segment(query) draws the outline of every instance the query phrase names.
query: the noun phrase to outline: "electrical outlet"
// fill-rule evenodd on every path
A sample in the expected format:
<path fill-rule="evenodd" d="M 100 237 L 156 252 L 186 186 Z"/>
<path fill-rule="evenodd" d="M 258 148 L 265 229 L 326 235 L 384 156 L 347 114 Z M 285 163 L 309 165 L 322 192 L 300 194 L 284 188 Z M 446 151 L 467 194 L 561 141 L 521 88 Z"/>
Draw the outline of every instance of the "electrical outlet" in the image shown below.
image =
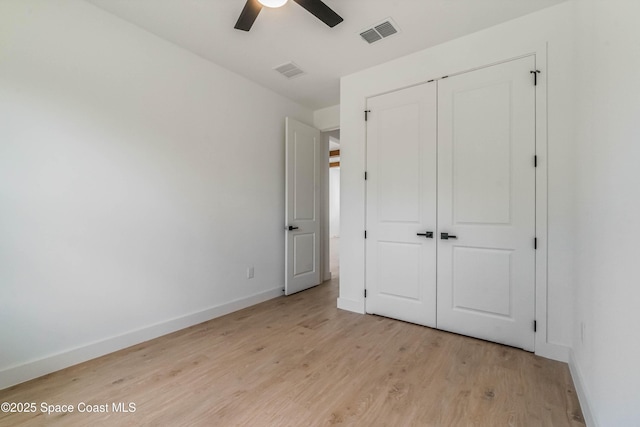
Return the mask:
<path fill-rule="evenodd" d="M 251 279 L 254 278 L 254 268 L 255 267 L 251 266 L 249 267 L 248 267 L 246 272 L 247 276 L 247 279 Z"/>

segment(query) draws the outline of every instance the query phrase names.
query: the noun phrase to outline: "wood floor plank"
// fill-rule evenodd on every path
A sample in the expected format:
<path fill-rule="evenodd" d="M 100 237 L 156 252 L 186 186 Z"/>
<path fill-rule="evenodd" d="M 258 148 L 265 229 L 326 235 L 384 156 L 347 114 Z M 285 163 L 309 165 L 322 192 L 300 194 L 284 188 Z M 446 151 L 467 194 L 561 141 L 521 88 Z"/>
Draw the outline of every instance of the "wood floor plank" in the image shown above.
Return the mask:
<path fill-rule="evenodd" d="M 77 405 L 81 402 L 92 404 L 135 403 L 134 413 L 110 413 L 24 414 L 0 413 L 0 426 L 170 425 L 209 426 L 323 426 L 327 425 L 390 426 L 585 426 L 567 364 L 544 359 L 517 349 L 381 317 L 354 314 L 336 309 L 337 284 L 335 280 L 292 296 L 278 298 L 238 312 L 0 391 L 0 402 L 30 402 Z"/>

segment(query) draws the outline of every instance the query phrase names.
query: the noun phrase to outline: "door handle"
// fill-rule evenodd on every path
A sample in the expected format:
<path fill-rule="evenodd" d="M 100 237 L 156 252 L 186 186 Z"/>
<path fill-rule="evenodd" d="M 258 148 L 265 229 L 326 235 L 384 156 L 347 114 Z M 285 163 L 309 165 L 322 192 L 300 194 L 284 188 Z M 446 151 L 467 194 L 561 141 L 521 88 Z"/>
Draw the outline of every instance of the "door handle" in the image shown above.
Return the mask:
<path fill-rule="evenodd" d="M 424 236 L 426 238 L 433 238 L 433 232 L 429 231 L 424 232 L 426 233 L 418 233 L 415 235 L 420 236 Z"/>
<path fill-rule="evenodd" d="M 457 239 L 457 236 L 449 234 L 450 233 L 441 233 L 441 239 L 444 240 L 453 239 Z"/>
<path fill-rule="evenodd" d="M 299 229 L 299 227 L 295 226 L 288 226 L 287 230 L 289 230 L 290 231 Z"/>

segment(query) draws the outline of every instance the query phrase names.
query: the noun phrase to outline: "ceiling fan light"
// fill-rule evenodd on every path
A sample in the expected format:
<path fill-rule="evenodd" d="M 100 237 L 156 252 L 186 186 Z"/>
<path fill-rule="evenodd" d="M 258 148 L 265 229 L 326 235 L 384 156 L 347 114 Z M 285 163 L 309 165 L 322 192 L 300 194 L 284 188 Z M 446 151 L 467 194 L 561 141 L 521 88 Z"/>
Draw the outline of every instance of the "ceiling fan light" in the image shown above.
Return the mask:
<path fill-rule="evenodd" d="M 277 8 L 282 6 L 285 5 L 288 0 L 258 0 L 258 2 L 264 6 L 272 8 Z"/>

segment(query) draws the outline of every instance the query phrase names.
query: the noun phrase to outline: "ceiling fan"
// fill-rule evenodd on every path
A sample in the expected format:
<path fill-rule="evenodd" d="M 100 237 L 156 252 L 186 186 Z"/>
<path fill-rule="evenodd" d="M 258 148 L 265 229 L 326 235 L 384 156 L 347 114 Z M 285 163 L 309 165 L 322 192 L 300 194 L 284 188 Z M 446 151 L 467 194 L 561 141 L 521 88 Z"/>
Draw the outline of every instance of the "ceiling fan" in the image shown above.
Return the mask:
<path fill-rule="evenodd" d="M 245 5 L 234 28 L 245 31 L 249 31 L 261 10 L 265 6 L 273 8 L 283 6 L 288 0 L 247 0 Z M 320 0 L 293 0 L 331 28 L 343 21 L 341 17 L 324 3 Z"/>

